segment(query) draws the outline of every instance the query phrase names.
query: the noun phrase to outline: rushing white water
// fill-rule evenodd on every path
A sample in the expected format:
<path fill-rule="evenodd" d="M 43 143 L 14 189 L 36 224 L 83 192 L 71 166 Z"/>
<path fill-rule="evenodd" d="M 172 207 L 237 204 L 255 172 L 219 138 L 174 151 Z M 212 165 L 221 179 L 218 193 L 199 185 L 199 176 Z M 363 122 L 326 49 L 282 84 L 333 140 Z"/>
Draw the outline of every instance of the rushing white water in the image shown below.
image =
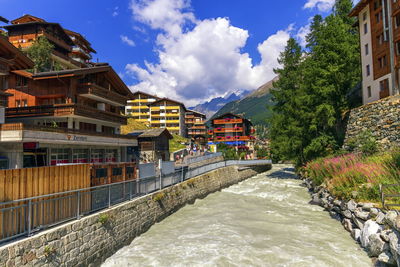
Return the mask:
<path fill-rule="evenodd" d="M 197 200 L 194 205 L 188 205 L 156 225 L 152 226 L 150 230 L 134 240 L 129 246 L 124 247 L 106 261 L 102 266 L 268 266 L 372 266 L 371 260 L 342 227 L 339 222 L 332 219 L 322 208 L 308 204 L 310 197 L 305 188 L 300 186 L 301 180 L 294 179 L 293 170 L 284 165 L 275 166 L 271 171 L 261 174 L 209 196 L 202 200 Z"/>

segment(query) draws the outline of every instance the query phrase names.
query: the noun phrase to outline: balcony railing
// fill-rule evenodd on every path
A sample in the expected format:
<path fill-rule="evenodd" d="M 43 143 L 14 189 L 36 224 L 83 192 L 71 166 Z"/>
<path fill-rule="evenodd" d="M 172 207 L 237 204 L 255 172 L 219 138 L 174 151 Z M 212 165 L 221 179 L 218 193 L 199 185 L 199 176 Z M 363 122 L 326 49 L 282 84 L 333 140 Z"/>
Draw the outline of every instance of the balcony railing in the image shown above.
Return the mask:
<path fill-rule="evenodd" d="M 243 141 L 247 141 L 254 140 L 254 137 L 250 136 L 238 136 L 226 137 L 222 136 L 220 137 L 216 137 L 212 139 L 211 140 L 211 141 L 218 142 L 226 142 Z"/>
<path fill-rule="evenodd" d="M 89 97 L 93 96 L 102 98 L 104 102 L 113 102 L 117 103 L 121 106 L 124 106 L 128 99 L 128 98 L 115 92 L 106 89 L 98 85 L 91 83 L 87 83 L 85 84 L 81 84 L 78 89 L 78 93 L 86 96 Z"/>
<path fill-rule="evenodd" d="M 218 120 L 214 120 L 213 123 L 216 124 L 234 124 L 243 123 L 243 120 L 241 119 L 222 119 Z"/>
<path fill-rule="evenodd" d="M 235 128 L 215 128 L 214 131 L 216 133 L 226 133 L 233 132 L 231 133 L 236 132 L 243 132 L 243 128 L 241 127 L 237 127 Z"/>
<path fill-rule="evenodd" d="M 6 108 L 6 118 L 19 118 L 26 117 L 49 116 L 63 116 L 74 115 L 112 122 L 120 124 L 127 124 L 127 118 L 119 114 L 100 110 L 95 108 L 85 106 L 77 104 L 59 104 L 55 105 L 49 105 L 35 106 L 12 108 Z"/>
<path fill-rule="evenodd" d="M 108 137 L 115 138 L 132 139 L 136 139 L 136 137 L 128 135 L 113 134 L 96 132 L 81 130 L 71 129 L 59 127 L 49 127 L 43 126 L 31 125 L 20 123 L 13 123 L 11 124 L 0 124 L 0 131 L 24 131 L 22 130 L 37 131 L 50 132 L 70 134 L 76 134 L 94 136 Z"/>

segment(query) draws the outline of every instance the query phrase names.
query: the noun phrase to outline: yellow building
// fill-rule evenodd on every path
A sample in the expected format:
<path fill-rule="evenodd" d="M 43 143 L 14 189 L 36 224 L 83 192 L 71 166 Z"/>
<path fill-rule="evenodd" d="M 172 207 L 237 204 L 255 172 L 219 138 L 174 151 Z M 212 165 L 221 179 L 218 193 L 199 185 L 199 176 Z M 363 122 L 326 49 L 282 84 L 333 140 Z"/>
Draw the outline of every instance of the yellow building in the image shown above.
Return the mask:
<path fill-rule="evenodd" d="M 181 103 L 167 98 L 163 98 L 154 102 L 149 105 L 150 109 L 150 127 L 155 128 L 166 128 L 172 133 L 178 134 L 184 137 L 188 136 L 186 127 L 185 120 L 186 107 Z"/>
<path fill-rule="evenodd" d="M 147 125 L 150 125 L 150 109 L 149 105 L 160 99 L 159 97 L 152 95 L 139 91 L 137 91 L 137 92 L 133 94 L 133 99 L 129 100 L 128 101 L 126 108 L 126 115 L 138 121 Z"/>

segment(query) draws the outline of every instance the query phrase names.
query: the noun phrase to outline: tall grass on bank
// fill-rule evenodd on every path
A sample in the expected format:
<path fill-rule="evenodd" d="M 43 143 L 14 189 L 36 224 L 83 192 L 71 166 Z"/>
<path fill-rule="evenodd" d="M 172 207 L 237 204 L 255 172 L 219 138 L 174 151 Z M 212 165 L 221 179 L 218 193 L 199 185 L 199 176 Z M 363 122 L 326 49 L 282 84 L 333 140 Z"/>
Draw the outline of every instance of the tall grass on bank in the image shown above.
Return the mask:
<path fill-rule="evenodd" d="M 380 202 L 379 184 L 396 184 L 400 183 L 400 151 L 395 151 L 367 156 L 360 154 L 348 154 L 340 156 L 319 159 L 308 163 L 302 170 L 307 176 L 313 180 L 316 185 L 323 185 L 332 193 L 336 196 L 342 199 L 348 199 L 352 198 L 361 201 L 369 201 Z"/>

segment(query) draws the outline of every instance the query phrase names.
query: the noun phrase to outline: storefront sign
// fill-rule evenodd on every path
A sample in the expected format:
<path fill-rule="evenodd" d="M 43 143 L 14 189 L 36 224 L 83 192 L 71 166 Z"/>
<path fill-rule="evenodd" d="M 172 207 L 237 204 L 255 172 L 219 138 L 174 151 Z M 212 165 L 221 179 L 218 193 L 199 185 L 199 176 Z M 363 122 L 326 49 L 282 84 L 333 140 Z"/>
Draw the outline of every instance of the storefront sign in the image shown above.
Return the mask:
<path fill-rule="evenodd" d="M 23 143 L 23 149 L 38 149 L 39 147 L 39 143 L 35 142 L 29 142 L 27 143 Z"/>
<path fill-rule="evenodd" d="M 67 135 L 67 139 L 70 141 L 79 141 L 84 142 L 88 140 L 88 138 L 87 137 L 79 136 L 71 135 Z"/>

